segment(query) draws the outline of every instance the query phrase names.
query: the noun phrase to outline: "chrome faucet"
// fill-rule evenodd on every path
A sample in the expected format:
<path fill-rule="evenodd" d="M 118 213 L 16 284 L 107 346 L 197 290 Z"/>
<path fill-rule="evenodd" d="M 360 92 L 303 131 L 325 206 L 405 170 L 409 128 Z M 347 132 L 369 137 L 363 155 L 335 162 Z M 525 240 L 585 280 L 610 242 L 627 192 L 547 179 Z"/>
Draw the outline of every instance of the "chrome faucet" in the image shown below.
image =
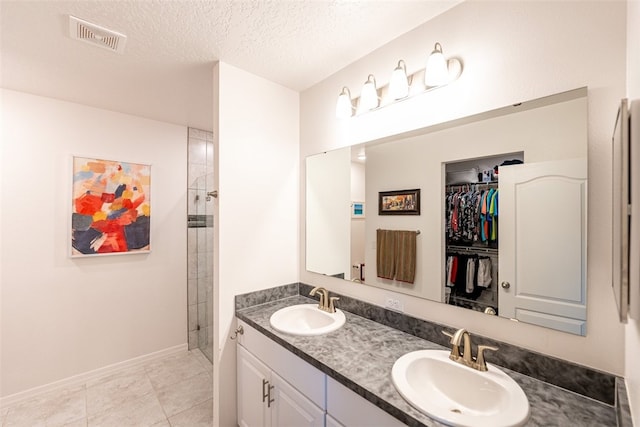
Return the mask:
<path fill-rule="evenodd" d="M 451 334 L 443 330 L 443 334 L 451 338 L 450 343 L 452 347 L 449 357 L 452 360 L 474 369 L 481 371 L 487 371 L 486 362 L 484 356 L 484 351 L 488 350 L 497 351 L 497 347 L 482 345 L 478 345 L 478 350 L 477 357 L 473 357 L 472 352 L 471 335 L 466 329 L 462 328 Z M 461 344 L 464 347 L 462 353 L 460 348 Z"/>
<path fill-rule="evenodd" d="M 315 287 L 310 291 L 309 296 L 315 296 L 317 292 L 319 295 L 319 302 L 318 309 L 331 313 L 336 313 L 335 305 L 335 301 L 340 299 L 337 297 L 329 297 L 329 293 L 325 288 L 321 287 Z"/>

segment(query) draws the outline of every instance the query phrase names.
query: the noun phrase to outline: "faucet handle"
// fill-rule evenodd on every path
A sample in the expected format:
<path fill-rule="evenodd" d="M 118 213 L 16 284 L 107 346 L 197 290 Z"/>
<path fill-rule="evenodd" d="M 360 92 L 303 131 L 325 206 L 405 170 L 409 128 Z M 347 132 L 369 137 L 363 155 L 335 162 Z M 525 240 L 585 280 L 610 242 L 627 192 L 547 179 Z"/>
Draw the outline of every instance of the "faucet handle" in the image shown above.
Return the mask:
<path fill-rule="evenodd" d="M 447 330 L 441 330 L 442 334 L 450 338 L 451 339 L 453 339 L 453 334 L 446 331 Z"/>
<path fill-rule="evenodd" d="M 329 300 L 329 311 L 330 313 L 334 313 L 336 312 L 335 305 L 335 301 L 339 300 L 341 298 L 337 297 L 330 297 Z"/>
<path fill-rule="evenodd" d="M 493 351 L 497 351 L 498 349 L 497 347 L 485 345 L 478 345 L 477 356 L 476 361 L 477 369 L 481 371 L 487 371 L 487 368 L 484 356 L 484 351 L 486 350 Z"/>

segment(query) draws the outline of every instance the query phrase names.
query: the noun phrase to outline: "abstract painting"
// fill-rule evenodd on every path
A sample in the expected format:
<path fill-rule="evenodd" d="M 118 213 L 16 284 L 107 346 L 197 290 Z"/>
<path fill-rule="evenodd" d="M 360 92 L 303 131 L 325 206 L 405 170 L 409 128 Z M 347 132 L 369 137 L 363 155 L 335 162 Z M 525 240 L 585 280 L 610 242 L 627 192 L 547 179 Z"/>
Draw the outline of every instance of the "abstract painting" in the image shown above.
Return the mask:
<path fill-rule="evenodd" d="M 73 157 L 72 236 L 72 256 L 81 256 L 115 254 L 130 254 L 150 251 L 150 165 L 79 157 Z"/>

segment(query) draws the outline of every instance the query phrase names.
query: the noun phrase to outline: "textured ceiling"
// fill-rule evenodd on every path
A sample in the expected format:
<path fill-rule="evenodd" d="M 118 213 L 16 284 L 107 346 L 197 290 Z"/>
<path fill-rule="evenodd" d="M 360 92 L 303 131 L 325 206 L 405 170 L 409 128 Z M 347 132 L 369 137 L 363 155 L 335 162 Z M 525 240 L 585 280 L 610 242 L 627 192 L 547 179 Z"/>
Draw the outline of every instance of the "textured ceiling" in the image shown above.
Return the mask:
<path fill-rule="evenodd" d="M 386 43 L 457 4 L 461 0 L 423 1 L 388 0 L 332 1 L 325 0 L 221 1 L 86 1 L 2 1 L 0 5 L 0 50 L 2 87 L 179 124 L 208 129 L 212 129 L 212 65 L 219 60 L 298 91 L 304 90 Z M 73 40 L 68 35 L 68 14 L 125 34 L 128 38 L 125 53 L 120 55 Z"/>

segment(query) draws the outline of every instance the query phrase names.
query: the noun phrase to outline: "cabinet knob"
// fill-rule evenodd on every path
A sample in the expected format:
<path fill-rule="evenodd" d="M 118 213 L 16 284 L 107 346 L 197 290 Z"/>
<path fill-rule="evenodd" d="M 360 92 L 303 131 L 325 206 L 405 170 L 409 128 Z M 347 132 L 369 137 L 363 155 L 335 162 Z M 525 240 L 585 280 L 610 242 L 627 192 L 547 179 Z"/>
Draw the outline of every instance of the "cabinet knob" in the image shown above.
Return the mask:
<path fill-rule="evenodd" d="M 504 289 L 509 289 L 510 287 L 510 283 L 506 281 L 504 281 L 501 283 L 501 287 Z"/>
<path fill-rule="evenodd" d="M 244 330 L 242 325 L 240 325 L 234 332 L 233 336 L 230 337 L 231 340 L 233 340 L 237 339 L 238 335 L 238 334 L 242 335 L 244 334 Z"/>

